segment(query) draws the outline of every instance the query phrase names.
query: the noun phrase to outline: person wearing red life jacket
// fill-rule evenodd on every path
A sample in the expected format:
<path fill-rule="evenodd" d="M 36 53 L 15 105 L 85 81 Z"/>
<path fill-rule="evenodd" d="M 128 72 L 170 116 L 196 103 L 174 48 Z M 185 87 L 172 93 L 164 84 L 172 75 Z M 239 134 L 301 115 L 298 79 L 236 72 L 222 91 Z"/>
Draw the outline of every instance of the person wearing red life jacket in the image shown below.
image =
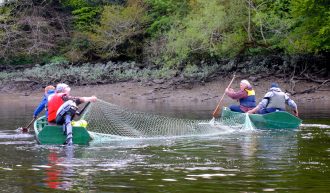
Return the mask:
<path fill-rule="evenodd" d="M 77 110 L 77 105 L 78 105 L 85 102 L 93 102 L 97 100 L 97 97 L 93 96 L 89 97 L 76 97 L 70 96 L 70 93 L 71 89 L 67 84 L 61 83 L 56 86 L 55 94 L 49 98 L 48 105 L 48 122 L 51 123 L 55 123 L 59 125 L 63 125 L 63 133 L 67 135 L 65 144 L 70 145 L 72 145 L 72 127 L 71 122 Z"/>

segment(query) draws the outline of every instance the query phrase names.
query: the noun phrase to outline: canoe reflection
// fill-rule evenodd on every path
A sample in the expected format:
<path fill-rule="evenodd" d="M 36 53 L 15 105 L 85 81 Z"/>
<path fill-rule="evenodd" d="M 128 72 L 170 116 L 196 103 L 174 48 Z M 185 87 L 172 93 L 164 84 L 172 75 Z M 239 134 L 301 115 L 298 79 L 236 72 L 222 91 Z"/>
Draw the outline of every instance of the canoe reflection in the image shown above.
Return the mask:
<path fill-rule="evenodd" d="M 63 177 L 68 176 L 66 175 L 71 175 L 73 171 L 72 167 L 68 164 L 63 164 L 66 163 L 70 163 L 70 160 L 73 158 L 74 154 L 74 148 L 72 147 L 65 147 L 59 151 L 58 149 L 54 150 L 50 150 L 50 152 L 48 156 L 48 168 L 46 168 L 46 178 L 45 180 L 48 187 L 53 189 L 57 189 L 68 190 L 72 186 L 72 182 L 68 178 L 64 179 Z"/>

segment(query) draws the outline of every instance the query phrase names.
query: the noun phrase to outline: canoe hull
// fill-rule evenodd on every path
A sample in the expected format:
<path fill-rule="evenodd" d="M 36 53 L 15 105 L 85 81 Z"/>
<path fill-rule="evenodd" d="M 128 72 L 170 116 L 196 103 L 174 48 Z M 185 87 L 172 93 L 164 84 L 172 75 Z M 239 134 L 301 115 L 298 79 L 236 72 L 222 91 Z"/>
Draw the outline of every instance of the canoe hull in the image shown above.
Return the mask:
<path fill-rule="evenodd" d="M 250 114 L 249 117 L 251 121 L 257 129 L 295 129 L 299 127 L 302 122 L 302 120 L 298 118 L 287 112 L 281 111 L 279 112 L 275 112 L 262 115 L 258 114 Z M 222 111 L 222 118 L 229 118 L 242 113 L 240 113 L 231 111 L 228 107 L 224 107 Z"/>
<path fill-rule="evenodd" d="M 64 144 L 66 139 L 66 135 L 63 134 L 62 126 L 58 126 L 48 125 L 46 120 L 45 117 L 41 117 L 35 121 L 34 125 L 34 129 L 36 136 L 36 138 L 39 144 L 48 145 L 62 145 Z M 91 140 L 91 137 L 85 127 L 73 127 L 73 144 L 84 145 L 88 145 L 90 140 Z"/>

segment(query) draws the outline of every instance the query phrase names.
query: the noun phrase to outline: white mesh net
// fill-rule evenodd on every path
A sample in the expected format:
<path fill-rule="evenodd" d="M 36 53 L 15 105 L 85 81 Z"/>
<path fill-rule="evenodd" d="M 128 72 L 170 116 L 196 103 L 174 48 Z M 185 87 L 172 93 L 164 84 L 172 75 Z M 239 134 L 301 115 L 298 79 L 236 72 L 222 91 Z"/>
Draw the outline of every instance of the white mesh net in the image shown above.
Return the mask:
<path fill-rule="evenodd" d="M 128 110 L 113 104 L 100 100 L 90 104 L 81 118 L 88 122 L 88 126 L 87 128 L 94 140 L 102 141 L 107 140 L 111 140 L 115 138 L 148 138 L 167 137 L 184 136 L 205 135 L 221 133 L 225 129 L 229 127 L 240 129 L 245 129 L 250 126 L 246 124 L 246 115 L 242 114 L 225 119 L 219 118 L 211 125 L 209 121 L 201 120 L 196 120 L 182 119 L 162 116 Z"/>

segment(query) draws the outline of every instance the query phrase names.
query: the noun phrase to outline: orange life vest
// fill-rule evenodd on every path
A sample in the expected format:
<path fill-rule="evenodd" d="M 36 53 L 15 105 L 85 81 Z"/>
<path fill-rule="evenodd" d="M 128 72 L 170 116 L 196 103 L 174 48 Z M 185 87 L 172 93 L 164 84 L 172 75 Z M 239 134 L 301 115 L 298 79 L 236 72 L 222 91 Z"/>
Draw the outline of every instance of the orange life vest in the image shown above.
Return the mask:
<path fill-rule="evenodd" d="M 64 102 L 62 98 L 62 97 L 67 94 L 63 93 L 56 93 L 50 100 L 48 103 L 48 122 L 50 122 L 55 121 L 56 117 L 56 113 L 57 111 Z"/>

